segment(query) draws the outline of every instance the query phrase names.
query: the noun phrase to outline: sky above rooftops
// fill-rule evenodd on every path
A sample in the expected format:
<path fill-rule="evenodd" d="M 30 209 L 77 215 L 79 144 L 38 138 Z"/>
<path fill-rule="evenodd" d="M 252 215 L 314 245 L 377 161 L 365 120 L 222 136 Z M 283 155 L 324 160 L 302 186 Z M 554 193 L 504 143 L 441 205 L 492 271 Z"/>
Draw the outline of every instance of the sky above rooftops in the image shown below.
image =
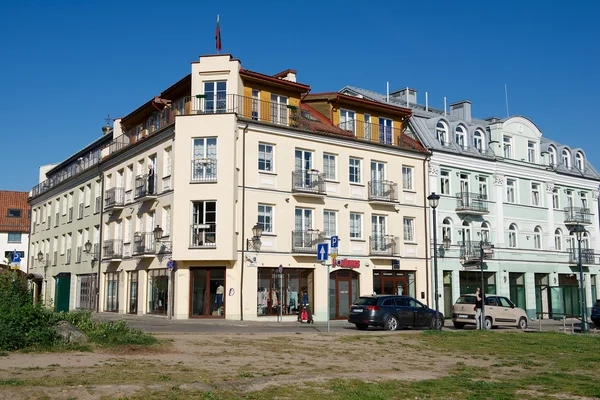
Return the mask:
<path fill-rule="evenodd" d="M 137 1 L 87 1 L 67 0 L 51 2 L 24 1 L 0 3 L 0 33 L 3 39 L 0 69 L 0 101 L 5 149 L 0 159 L 0 189 L 29 191 L 37 183 L 39 165 L 60 162 L 101 135 L 105 116 L 120 117 L 130 112 L 190 72 L 190 63 L 203 54 L 215 53 L 215 16 L 220 13 L 223 53 L 231 53 L 242 61 L 242 67 L 270 75 L 290 68 L 298 71 L 298 81 L 312 86 L 311 92 L 336 91 L 349 84 L 385 94 L 387 81 L 392 91 L 408 86 L 418 91 L 418 103 L 424 103 L 426 91 L 431 107 L 442 108 L 444 95 L 449 103 L 470 99 L 474 117 L 507 116 L 504 89 L 507 84 L 509 115 L 523 115 L 534 121 L 547 137 L 573 147 L 581 147 L 595 167 L 600 169 L 600 151 L 594 139 L 600 132 L 594 120 L 598 108 L 600 48 L 596 43 L 600 29 L 594 18 L 600 11 L 600 2 L 588 1 L 565 3 L 538 1 L 387 2 L 386 6 L 358 1 L 282 3 L 278 1 L 265 1 L 249 7 L 247 2 Z"/>

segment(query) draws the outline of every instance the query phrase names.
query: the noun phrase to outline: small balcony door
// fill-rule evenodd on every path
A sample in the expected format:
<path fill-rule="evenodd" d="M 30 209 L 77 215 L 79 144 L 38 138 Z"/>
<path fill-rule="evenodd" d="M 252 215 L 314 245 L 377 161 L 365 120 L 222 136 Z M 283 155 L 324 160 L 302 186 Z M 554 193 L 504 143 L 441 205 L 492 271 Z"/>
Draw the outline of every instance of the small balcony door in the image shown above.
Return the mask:
<path fill-rule="evenodd" d="M 204 82 L 204 113 L 222 113 L 226 111 L 226 103 L 227 81 L 214 81 L 212 82 Z"/>
<path fill-rule="evenodd" d="M 295 171 L 304 171 L 303 177 L 304 183 L 304 187 L 311 188 L 311 175 L 309 172 L 313 167 L 312 161 L 312 157 L 313 153 L 311 151 L 296 149 L 295 152 Z"/>
<path fill-rule="evenodd" d="M 385 163 L 375 161 L 371 161 L 371 184 L 372 196 L 381 197 L 385 196 L 385 189 L 384 182 L 386 178 L 386 172 Z"/>
<path fill-rule="evenodd" d="M 294 236 L 294 248 L 311 247 L 312 245 L 312 238 L 310 230 L 313 226 L 313 209 L 297 208 L 295 210 L 295 219 L 294 228 L 296 232 Z"/>
<path fill-rule="evenodd" d="M 379 139 L 380 143 L 388 144 L 392 144 L 392 129 L 393 121 L 390 119 L 379 117 Z"/>
<path fill-rule="evenodd" d="M 287 107 L 288 103 L 288 98 L 284 96 L 273 94 L 271 94 L 271 117 L 272 123 L 286 125 L 288 124 L 288 111 Z"/>
<path fill-rule="evenodd" d="M 387 231 L 386 216 L 380 215 L 372 215 L 372 250 L 382 251 L 386 250 L 386 246 L 385 237 Z"/>

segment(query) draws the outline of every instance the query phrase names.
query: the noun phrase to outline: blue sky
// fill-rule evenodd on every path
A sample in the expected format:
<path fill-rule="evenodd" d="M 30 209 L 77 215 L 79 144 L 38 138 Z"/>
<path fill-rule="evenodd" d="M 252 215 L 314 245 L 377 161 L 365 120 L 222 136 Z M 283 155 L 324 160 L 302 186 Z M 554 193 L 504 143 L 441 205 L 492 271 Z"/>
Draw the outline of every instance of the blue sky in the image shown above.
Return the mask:
<path fill-rule="evenodd" d="M 504 1 L 422 1 L 403 2 L 321 1 L 285 2 L 281 1 L 243 2 L 167 1 L 40 1 L 21 1 L 0 3 L 0 61 L 0 109 L 4 150 L 0 159 L 0 189 L 29 191 L 37 182 L 39 165 L 59 162 L 100 136 L 105 116 L 122 117 L 190 72 L 190 63 L 200 55 L 215 53 L 215 15 L 220 14 L 224 53 L 230 53 L 241 60 L 244 68 L 271 74 L 289 68 L 298 70 L 298 81 L 312 85 L 312 92 L 335 91 L 349 84 L 385 93 L 387 80 L 392 90 L 408 86 L 417 90 L 420 104 L 427 90 L 431 106 L 442 108 L 444 95 L 450 102 L 471 99 L 474 117 L 506 116 L 504 85 L 508 86 L 510 115 L 525 115 L 536 123 L 549 138 L 583 149 L 593 164 L 600 170 L 600 150 L 595 142 L 600 133 L 595 118 L 599 97 L 600 31 L 596 16 L 600 11 L 600 2 Z"/>

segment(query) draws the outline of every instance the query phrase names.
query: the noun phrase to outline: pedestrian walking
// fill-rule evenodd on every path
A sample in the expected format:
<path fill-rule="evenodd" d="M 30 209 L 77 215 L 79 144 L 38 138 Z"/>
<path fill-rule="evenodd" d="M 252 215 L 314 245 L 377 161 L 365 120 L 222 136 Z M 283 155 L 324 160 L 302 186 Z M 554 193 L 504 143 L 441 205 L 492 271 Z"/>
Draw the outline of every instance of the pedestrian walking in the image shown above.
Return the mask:
<path fill-rule="evenodd" d="M 474 309 L 475 309 L 476 330 L 482 329 L 483 327 L 483 321 L 481 320 L 482 314 L 483 301 L 480 288 L 477 288 L 476 293 L 476 300 Z"/>

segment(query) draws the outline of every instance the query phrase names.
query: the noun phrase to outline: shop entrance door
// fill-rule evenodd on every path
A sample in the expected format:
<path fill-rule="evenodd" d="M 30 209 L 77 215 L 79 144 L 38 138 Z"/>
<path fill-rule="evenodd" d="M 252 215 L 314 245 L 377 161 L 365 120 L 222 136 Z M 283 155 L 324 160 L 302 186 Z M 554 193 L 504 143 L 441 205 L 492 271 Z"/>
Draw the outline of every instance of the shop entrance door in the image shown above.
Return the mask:
<path fill-rule="evenodd" d="M 225 318 L 225 268 L 192 268 L 191 271 L 190 289 L 191 293 L 190 300 L 190 317 L 206 317 Z"/>
<path fill-rule="evenodd" d="M 59 273 L 55 279 L 55 311 L 57 312 L 64 311 L 68 313 L 69 309 L 70 291 L 71 273 Z"/>
<path fill-rule="evenodd" d="M 330 277 L 330 319 L 345 319 L 348 317 L 350 306 L 358 297 L 358 273 L 350 270 L 339 270 L 331 272 Z"/>

